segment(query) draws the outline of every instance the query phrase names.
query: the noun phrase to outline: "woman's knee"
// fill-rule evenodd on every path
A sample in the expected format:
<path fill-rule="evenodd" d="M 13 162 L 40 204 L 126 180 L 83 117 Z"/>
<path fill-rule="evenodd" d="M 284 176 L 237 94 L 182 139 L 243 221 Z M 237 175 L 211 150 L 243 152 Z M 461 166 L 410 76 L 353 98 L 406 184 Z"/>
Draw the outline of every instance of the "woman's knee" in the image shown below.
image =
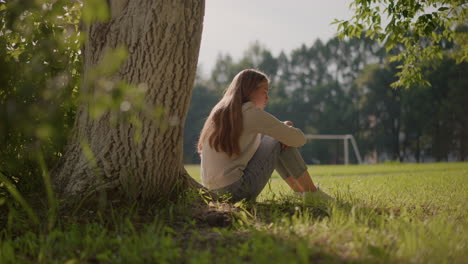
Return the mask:
<path fill-rule="evenodd" d="M 262 138 L 261 146 L 270 150 L 270 151 L 274 151 L 276 150 L 280 151 L 281 149 L 281 144 L 279 141 L 272 137 L 265 135 Z"/>

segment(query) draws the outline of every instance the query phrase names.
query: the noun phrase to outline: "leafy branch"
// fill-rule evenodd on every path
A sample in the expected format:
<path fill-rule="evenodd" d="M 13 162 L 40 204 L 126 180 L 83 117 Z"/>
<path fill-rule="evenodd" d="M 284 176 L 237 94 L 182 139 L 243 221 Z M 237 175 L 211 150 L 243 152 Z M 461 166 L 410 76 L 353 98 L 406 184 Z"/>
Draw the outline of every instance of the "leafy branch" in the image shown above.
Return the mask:
<path fill-rule="evenodd" d="M 350 20 L 336 20 L 331 24 L 337 24 L 338 35 L 341 39 L 365 36 L 383 43 L 387 51 L 395 50 L 397 54 L 392 56 L 390 60 L 402 63 L 397 74 L 398 80 L 392 83 L 392 87 L 404 87 L 408 88 L 414 84 L 425 85 L 431 85 L 422 75 L 421 66 L 433 60 L 442 58 L 444 47 L 449 43 L 453 42 L 456 46 L 452 52 L 458 63 L 468 60 L 468 44 L 466 32 L 461 32 L 456 28 L 466 24 L 468 15 L 468 4 L 462 0 L 355 0 L 350 5 L 355 14 Z"/>

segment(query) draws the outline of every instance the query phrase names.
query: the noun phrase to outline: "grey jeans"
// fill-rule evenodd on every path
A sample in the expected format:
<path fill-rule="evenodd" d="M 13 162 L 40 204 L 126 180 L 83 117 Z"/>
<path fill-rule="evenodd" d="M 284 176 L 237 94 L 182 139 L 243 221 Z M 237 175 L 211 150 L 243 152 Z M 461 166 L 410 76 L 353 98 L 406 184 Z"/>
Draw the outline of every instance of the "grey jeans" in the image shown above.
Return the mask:
<path fill-rule="evenodd" d="M 283 151 L 281 148 L 280 142 L 270 136 L 262 135 L 261 142 L 257 150 L 245 168 L 243 176 L 237 181 L 220 189 L 214 190 L 219 193 L 226 193 L 231 196 L 231 201 L 239 201 L 243 199 L 250 200 L 255 200 L 266 185 L 275 168 L 282 178 L 285 179 L 291 176 L 295 178 L 301 177 L 307 169 L 307 166 L 297 148 L 289 147 Z"/>

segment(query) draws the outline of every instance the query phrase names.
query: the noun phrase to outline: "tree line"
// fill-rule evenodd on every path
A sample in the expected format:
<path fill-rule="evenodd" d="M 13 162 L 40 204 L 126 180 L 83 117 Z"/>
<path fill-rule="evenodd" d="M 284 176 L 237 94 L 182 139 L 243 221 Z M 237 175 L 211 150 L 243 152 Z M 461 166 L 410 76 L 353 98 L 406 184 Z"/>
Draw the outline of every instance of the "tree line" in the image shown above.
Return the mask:
<path fill-rule="evenodd" d="M 184 163 L 199 163 L 199 158 L 194 147 L 205 119 L 232 79 L 243 68 L 257 68 L 268 74 L 271 80 L 270 87 L 270 100 L 265 110 L 283 120 L 290 120 L 307 134 L 352 134 L 356 139 L 361 152 L 368 162 L 379 162 L 390 160 L 403 162 L 452 161 L 463 161 L 468 159 L 468 118 L 465 105 L 468 101 L 468 76 L 468 64 L 464 62 L 457 64 L 453 53 L 454 45 L 446 41 L 443 47 L 444 51 L 442 60 L 428 62 L 422 69 L 423 75 L 432 85 L 416 84 L 409 88 L 397 87 L 392 89 L 391 84 L 397 81 L 396 73 L 401 65 L 390 60 L 391 55 L 399 52 L 398 47 L 388 51 L 376 41 L 364 37 L 341 41 L 336 37 L 325 42 L 319 39 L 310 45 L 303 45 L 287 54 L 283 51 L 277 56 L 257 42 L 248 47 L 241 58 L 235 59 L 230 54 L 220 54 L 209 76 L 204 78 L 199 73 L 195 84 L 185 127 L 184 146 Z M 344 163 L 342 141 L 312 141 L 301 148 L 307 163 L 336 164 Z M 350 155 L 351 161 L 356 161 L 356 157 Z"/>

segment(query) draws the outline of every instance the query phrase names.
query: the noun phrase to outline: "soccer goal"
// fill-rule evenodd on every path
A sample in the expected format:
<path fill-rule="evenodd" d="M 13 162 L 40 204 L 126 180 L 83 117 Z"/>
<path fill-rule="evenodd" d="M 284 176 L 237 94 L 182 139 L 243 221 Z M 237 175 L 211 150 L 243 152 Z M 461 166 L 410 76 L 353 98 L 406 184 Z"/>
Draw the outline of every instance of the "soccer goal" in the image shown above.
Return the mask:
<path fill-rule="evenodd" d="M 349 142 L 350 140 L 356 157 L 358 162 L 358 164 L 362 164 L 362 159 L 356 142 L 353 136 L 348 134 L 349 135 L 313 135 L 307 134 L 309 135 L 306 135 L 307 140 L 311 139 L 326 140 L 343 140 L 344 158 L 344 164 L 347 165 L 349 164 Z"/>

